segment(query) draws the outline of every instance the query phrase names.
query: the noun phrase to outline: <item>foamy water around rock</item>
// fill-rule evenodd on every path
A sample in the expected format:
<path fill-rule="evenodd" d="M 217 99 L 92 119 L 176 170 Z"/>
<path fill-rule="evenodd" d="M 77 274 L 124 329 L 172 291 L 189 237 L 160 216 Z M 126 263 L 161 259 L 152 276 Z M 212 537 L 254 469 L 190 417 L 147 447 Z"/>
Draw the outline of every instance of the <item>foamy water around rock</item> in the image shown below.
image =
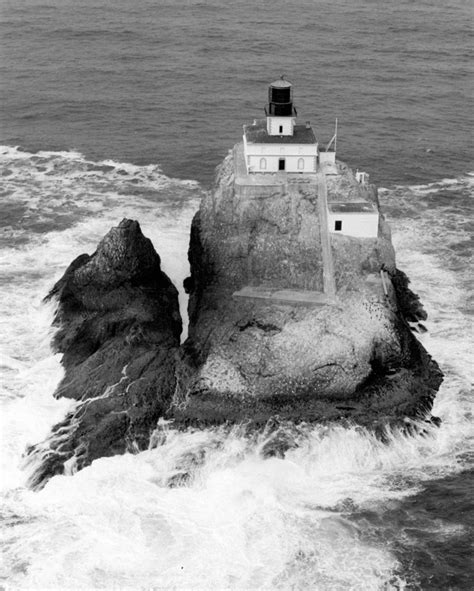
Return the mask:
<path fill-rule="evenodd" d="M 404 588 L 407 574 L 394 546 L 404 542 L 387 533 L 394 524 L 383 522 L 385 512 L 423 489 L 424 483 L 465 469 L 472 430 L 469 395 L 471 335 L 466 329 L 465 281 L 469 280 L 461 258 L 450 249 L 458 230 L 438 223 L 439 212 L 426 209 L 424 221 L 412 217 L 410 209 L 414 194 L 421 204 L 434 192 L 449 190 L 464 196 L 469 178 L 453 179 L 443 185 L 394 189 L 383 193 L 382 200 L 393 226 L 399 266 L 408 273 L 428 310 L 427 334 L 420 337 L 447 375 L 436 400 L 434 412 L 444 420 L 440 428 L 412 437 L 394 432 L 386 445 L 359 428 L 322 427 L 302 428 L 292 434 L 300 445 L 281 458 L 264 459 L 262 452 L 267 435 L 248 438 L 237 427 L 230 432 L 220 429 L 175 433 L 169 424 L 159 424 L 154 439 L 156 447 L 144 452 L 101 459 L 78 473 L 54 477 L 41 492 L 31 492 L 24 485 L 28 472 L 21 463 L 26 445 L 39 441 L 74 403 L 51 397 L 62 373 L 58 357 L 50 354 L 52 306 L 40 302 L 74 256 L 93 251 L 99 238 L 125 216 L 138 219 L 162 258 L 163 268 L 178 287 L 187 273 L 188 228 L 202 191 L 197 184 L 169 179 L 155 167 L 141 167 L 111 162 L 89 163 L 79 153 L 28 153 L 6 148 L 1 155 L 7 171 L 4 198 L 24 207 L 22 215 L 5 226 L 1 254 L 1 290 L 2 450 L 2 541 L 5 557 L 2 576 L 11 589 L 163 588 L 168 589 L 357 589 Z M 464 526 L 444 523 L 441 515 L 438 527 L 444 536 L 462 536 Z M 379 524 L 356 521 L 350 516 L 369 508 L 379 516 Z M 452 216 L 463 216 L 462 208 Z"/>

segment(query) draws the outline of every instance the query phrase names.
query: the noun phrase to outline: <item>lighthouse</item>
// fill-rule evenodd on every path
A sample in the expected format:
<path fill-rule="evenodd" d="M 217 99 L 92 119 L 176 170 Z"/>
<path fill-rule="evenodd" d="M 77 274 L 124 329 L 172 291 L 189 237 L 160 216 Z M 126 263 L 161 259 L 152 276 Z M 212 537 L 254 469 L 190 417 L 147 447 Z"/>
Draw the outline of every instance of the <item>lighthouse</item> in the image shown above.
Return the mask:
<path fill-rule="evenodd" d="M 267 133 L 271 136 L 293 136 L 297 113 L 293 105 L 293 97 L 292 84 L 283 78 L 270 84 L 268 92 L 268 107 L 265 108 Z"/>
<path fill-rule="evenodd" d="M 293 103 L 293 85 L 282 77 L 269 85 L 268 94 L 268 103 L 265 109 L 266 119 L 254 120 L 252 125 L 244 125 L 243 141 L 245 162 L 248 174 L 289 173 L 312 174 L 317 172 L 318 152 L 318 144 L 312 128 L 309 122 L 303 125 L 297 124 L 297 113 Z"/>

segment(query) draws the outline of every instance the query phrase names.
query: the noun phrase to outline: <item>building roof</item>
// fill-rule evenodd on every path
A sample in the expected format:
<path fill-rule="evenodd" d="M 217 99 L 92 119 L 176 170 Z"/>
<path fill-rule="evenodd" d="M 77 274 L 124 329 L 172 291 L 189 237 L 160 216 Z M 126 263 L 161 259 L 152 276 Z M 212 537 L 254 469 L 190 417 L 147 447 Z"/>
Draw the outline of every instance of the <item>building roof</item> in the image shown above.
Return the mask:
<path fill-rule="evenodd" d="M 288 88 L 292 86 L 292 84 L 288 81 L 282 78 L 271 83 L 270 86 L 274 88 Z"/>
<path fill-rule="evenodd" d="M 375 204 L 368 201 L 359 201 L 357 202 L 333 202 L 328 203 L 328 208 L 330 212 L 337 213 L 378 213 Z"/>
<path fill-rule="evenodd" d="M 267 131 L 266 119 L 256 121 L 254 125 L 244 125 L 244 133 L 248 143 L 257 144 L 316 144 L 316 139 L 313 130 L 303 125 L 294 125 L 294 132 L 292 136 L 269 135 Z"/>

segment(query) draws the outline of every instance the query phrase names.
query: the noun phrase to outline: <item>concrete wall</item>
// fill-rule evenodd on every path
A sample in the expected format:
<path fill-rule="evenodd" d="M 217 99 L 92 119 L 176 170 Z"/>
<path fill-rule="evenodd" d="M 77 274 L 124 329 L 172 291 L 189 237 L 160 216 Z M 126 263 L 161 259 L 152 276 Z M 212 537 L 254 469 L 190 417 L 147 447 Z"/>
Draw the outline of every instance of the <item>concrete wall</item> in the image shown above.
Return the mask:
<path fill-rule="evenodd" d="M 319 162 L 322 164 L 335 164 L 335 153 L 336 152 L 332 151 L 327 152 L 321 151 L 319 154 Z"/>
<path fill-rule="evenodd" d="M 292 117 L 267 117 L 267 131 L 269 135 L 277 135 L 292 136 L 295 123 L 295 119 Z M 280 131 L 280 127 L 282 128 Z"/>
<path fill-rule="evenodd" d="M 374 238 L 378 236 L 379 215 L 378 212 L 345 213 L 337 212 L 328 211 L 328 224 L 330 233 L 339 234 L 348 236 Z M 335 230 L 335 225 L 336 221 L 342 222 L 342 226 L 341 230 Z"/>
<path fill-rule="evenodd" d="M 273 173 L 279 171 L 279 159 L 285 159 L 285 172 L 292 172 L 309 173 L 316 172 L 317 166 L 317 158 L 318 148 L 317 144 L 248 144 L 244 135 L 244 149 L 246 157 L 246 164 L 248 173 Z"/>

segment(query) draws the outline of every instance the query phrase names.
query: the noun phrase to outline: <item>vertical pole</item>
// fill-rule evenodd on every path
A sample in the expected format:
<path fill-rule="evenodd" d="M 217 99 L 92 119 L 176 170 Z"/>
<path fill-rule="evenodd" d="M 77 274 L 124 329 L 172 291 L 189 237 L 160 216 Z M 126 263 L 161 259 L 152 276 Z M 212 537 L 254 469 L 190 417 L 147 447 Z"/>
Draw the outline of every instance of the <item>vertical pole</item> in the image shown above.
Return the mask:
<path fill-rule="evenodd" d="M 329 301 L 334 300 L 336 293 L 336 288 L 334 266 L 331 247 L 331 243 L 328 226 L 327 188 L 324 167 L 322 167 L 322 171 L 318 172 L 317 183 L 317 197 L 320 228 L 321 248 L 323 267 L 323 290 Z"/>
<path fill-rule="evenodd" d="M 337 132 L 338 124 L 338 120 L 336 117 L 335 124 L 335 133 L 334 137 L 335 137 L 334 147 L 335 155 L 337 155 Z"/>

